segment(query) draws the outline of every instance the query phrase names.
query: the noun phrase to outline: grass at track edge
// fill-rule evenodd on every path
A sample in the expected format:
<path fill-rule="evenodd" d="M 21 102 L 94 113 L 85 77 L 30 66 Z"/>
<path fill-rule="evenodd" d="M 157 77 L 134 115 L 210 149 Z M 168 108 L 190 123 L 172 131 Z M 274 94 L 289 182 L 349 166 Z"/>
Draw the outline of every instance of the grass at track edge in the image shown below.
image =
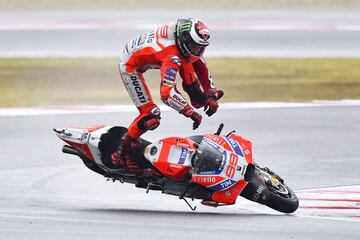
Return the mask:
<path fill-rule="evenodd" d="M 316 99 L 321 100 L 360 99 L 360 59 L 356 58 L 225 58 L 208 58 L 207 63 L 217 87 L 225 91 L 224 102 L 278 101 L 296 102 L 309 101 Z M 132 104 L 118 74 L 117 59 L 113 58 L 92 59 L 80 58 L 73 58 L 69 59 L 63 58 L 2 58 L 0 62 L 0 107 L 48 106 L 54 105 L 111 104 Z M 159 96 L 159 89 L 160 79 L 158 70 L 150 70 L 144 75 L 155 101 L 161 103 Z M 178 84 L 180 90 L 182 84 Z"/>

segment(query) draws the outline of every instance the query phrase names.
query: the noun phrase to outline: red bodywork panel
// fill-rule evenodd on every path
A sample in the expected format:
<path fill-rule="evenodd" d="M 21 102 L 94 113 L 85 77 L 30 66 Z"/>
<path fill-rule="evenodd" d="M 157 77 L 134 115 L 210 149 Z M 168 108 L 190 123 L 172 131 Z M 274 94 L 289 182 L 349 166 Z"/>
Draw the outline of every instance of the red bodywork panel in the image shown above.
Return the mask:
<path fill-rule="evenodd" d="M 201 185 L 216 190 L 212 195 L 211 201 L 205 201 L 205 204 L 209 204 L 214 206 L 227 205 L 235 204 L 237 198 L 246 186 L 247 182 L 243 179 L 235 183 L 231 182 L 231 176 L 228 175 L 226 169 L 224 169 L 222 174 L 216 175 L 205 175 L 201 176 L 197 175 L 192 177 L 192 181 Z M 246 139 L 232 133 L 228 136 L 220 136 L 212 134 L 205 134 L 204 137 L 209 140 L 225 149 L 230 152 L 235 154 L 235 150 L 239 154 L 243 154 L 243 159 L 249 164 L 253 164 L 252 143 Z M 234 157 L 233 161 L 237 166 L 239 157 Z M 231 158 L 228 160 L 231 162 Z"/>
<path fill-rule="evenodd" d="M 194 142 L 189 139 L 185 138 L 173 137 L 169 137 L 171 138 L 166 138 L 161 140 L 162 145 L 160 154 L 158 160 L 153 164 L 161 173 L 170 178 L 179 181 L 183 181 L 185 177 L 188 173 L 190 168 L 189 164 L 185 164 L 180 161 L 176 163 L 176 159 L 170 159 L 174 156 L 169 155 L 172 148 L 178 148 L 195 150 Z"/>
<path fill-rule="evenodd" d="M 249 164 L 253 164 L 252 146 L 252 142 L 233 133 L 229 135 L 229 137 L 235 140 L 239 143 L 244 154 L 245 159 Z M 227 150 L 232 151 L 232 149 L 228 142 L 224 139 L 224 136 L 220 136 L 211 134 L 205 134 L 204 136 Z"/>
<path fill-rule="evenodd" d="M 240 145 L 244 154 L 245 159 L 249 164 L 253 164 L 252 144 L 252 142 L 233 133 L 233 134 L 230 135 L 230 137 L 237 141 Z"/>
<path fill-rule="evenodd" d="M 79 152 L 86 156 L 89 160 L 94 161 L 95 161 L 87 144 L 83 144 L 72 142 L 67 140 L 63 140 Z"/>
<path fill-rule="evenodd" d="M 237 198 L 247 184 L 248 183 L 244 180 L 241 180 L 227 190 L 219 191 L 215 192 L 212 196 L 212 200 L 219 203 L 224 203 L 228 205 L 236 204 L 235 203 Z"/>
<path fill-rule="evenodd" d="M 225 178 L 221 176 L 192 176 L 192 182 L 196 183 L 203 186 L 208 187 L 217 183 L 221 182 L 226 179 Z"/>

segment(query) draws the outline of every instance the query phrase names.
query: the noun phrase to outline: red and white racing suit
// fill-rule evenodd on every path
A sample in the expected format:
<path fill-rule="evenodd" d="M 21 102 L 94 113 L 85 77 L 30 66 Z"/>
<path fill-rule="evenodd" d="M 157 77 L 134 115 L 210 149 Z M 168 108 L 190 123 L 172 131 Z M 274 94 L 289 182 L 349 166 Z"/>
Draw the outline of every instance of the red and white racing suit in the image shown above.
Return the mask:
<path fill-rule="evenodd" d="M 178 72 L 183 80 L 183 86 L 189 86 L 196 81 L 195 73 L 205 93 L 214 87 L 210 74 L 203 58 L 195 58 L 189 61 L 184 59 L 176 45 L 175 38 L 175 34 L 176 22 L 161 26 L 152 31 L 140 35 L 126 44 L 120 57 L 119 69 L 122 80 L 131 98 L 140 112 L 140 115 L 133 121 L 128 130 L 129 137 L 138 138 L 146 131 L 145 121 L 154 118 L 160 119 L 160 110 L 154 102 L 144 79 L 143 74 L 147 69 L 160 69 L 161 73 L 161 84 L 160 95 L 163 102 L 180 113 L 185 107 L 190 106 L 180 93 L 176 90 L 176 76 Z M 197 106 L 193 105 L 198 108 L 205 105 L 200 102 Z"/>

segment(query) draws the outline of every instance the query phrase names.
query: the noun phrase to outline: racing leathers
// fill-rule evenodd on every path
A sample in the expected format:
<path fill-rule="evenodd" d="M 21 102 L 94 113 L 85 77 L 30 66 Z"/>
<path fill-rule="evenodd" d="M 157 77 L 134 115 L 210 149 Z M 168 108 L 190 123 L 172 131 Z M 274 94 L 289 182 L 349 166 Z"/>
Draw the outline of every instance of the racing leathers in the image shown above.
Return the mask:
<path fill-rule="evenodd" d="M 182 56 L 176 44 L 175 34 L 176 28 L 176 22 L 165 25 L 161 26 L 152 31 L 140 35 L 126 44 L 120 57 L 119 69 L 122 80 L 129 94 L 140 113 L 138 117 L 134 120 L 128 129 L 127 141 L 135 140 L 148 130 L 152 130 L 159 126 L 160 122 L 160 110 L 153 100 L 142 73 L 149 69 L 160 69 L 161 73 L 161 83 L 160 92 L 161 100 L 167 105 L 186 117 L 191 118 L 194 122 L 193 129 L 198 128 L 202 118 L 192 107 L 176 88 L 176 77 L 178 73 L 183 80 L 182 84 L 185 91 L 189 94 L 192 105 L 196 108 L 207 107 L 206 112 L 209 116 L 216 112 L 218 106 L 217 101 L 222 95 L 222 91 L 216 90 L 203 57 L 187 59 Z"/>

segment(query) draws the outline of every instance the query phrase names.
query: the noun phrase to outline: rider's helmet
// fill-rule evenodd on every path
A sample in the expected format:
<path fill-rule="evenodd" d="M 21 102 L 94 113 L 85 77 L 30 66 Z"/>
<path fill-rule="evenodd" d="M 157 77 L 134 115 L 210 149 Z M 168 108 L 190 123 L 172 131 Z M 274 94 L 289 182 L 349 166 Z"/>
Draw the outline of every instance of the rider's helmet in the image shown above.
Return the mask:
<path fill-rule="evenodd" d="M 210 39 L 211 33 L 207 26 L 203 22 L 198 19 L 190 18 L 185 19 L 178 19 L 176 27 L 175 40 L 176 38 L 176 44 L 183 57 L 189 61 L 193 61 L 198 59 L 202 56 L 204 52 L 206 47 L 210 44 Z"/>

